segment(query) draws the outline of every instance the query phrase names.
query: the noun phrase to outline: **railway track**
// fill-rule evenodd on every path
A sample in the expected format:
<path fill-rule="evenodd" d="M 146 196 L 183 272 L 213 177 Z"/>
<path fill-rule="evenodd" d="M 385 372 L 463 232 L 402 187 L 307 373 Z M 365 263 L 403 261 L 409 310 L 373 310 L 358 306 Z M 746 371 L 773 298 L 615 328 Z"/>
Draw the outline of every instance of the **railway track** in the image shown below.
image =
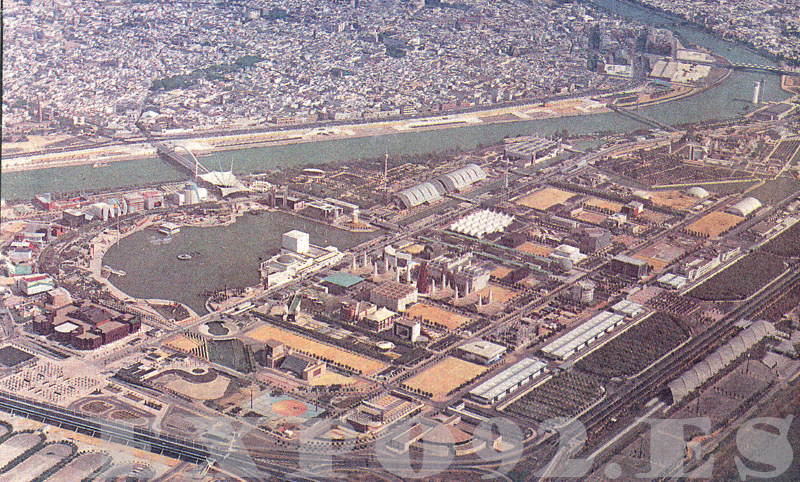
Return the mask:
<path fill-rule="evenodd" d="M 691 340 L 669 357 L 646 372 L 636 380 L 632 386 L 623 387 L 620 391 L 624 395 L 619 395 L 589 411 L 579 420 L 587 427 L 587 433 L 593 434 L 589 441 L 597 441 L 615 414 L 623 413 L 630 408 L 646 403 L 658 394 L 663 385 L 674 379 L 721 345 L 736 332 L 735 322 L 758 314 L 773 301 L 776 294 L 800 281 L 800 268 L 796 267 L 781 277 L 771 286 L 762 292 L 755 300 L 741 305 L 729 313 L 711 328 Z"/>

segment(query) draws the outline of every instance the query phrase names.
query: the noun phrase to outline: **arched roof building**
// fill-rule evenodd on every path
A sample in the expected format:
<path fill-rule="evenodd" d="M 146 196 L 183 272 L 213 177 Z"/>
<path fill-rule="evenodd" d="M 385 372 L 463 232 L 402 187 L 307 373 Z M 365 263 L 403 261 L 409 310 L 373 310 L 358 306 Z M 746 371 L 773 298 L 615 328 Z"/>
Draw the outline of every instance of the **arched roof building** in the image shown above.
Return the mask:
<path fill-rule="evenodd" d="M 755 322 L 709 356 L 679 377 L 668 384 L 668 388 L 673 403 L 677 403 L 719 372 L 767 336 L 775 332 L 774 326 L 768 322 L 761 320 Z"/>
<path fill-rule="evenodd" d="M 727 210 L 731 213 L 742 217 L 746 217 L 748 216 L 763 206 L 760 201 L 753 197 L 746 197 L 733 205 Z"/>
<path fill-rule="evenodd" d="M 441 198 L 442 194 L 433 182 L 424 182 L 403 190 L 396 193 L 395 196 L 403 206 L 406 209 L 420 205 L 427 202 L 431 202 Z"/>
<path fill-rule="evenodd" d="M 481 167 L 475 164 L 470 164 L 451 172 L 438 177 L 433 182 L 444 192 L 450 192 L 459 191 L 487 177 L 487 175 Z"/>
<path fill-rule="evenodd" d="M 700 187 L 695 186 L 688 189 L 686 192 L 687 195 L 697 198 L 705 198 L 709 196 L 709 192 L 706 190 Z"/>

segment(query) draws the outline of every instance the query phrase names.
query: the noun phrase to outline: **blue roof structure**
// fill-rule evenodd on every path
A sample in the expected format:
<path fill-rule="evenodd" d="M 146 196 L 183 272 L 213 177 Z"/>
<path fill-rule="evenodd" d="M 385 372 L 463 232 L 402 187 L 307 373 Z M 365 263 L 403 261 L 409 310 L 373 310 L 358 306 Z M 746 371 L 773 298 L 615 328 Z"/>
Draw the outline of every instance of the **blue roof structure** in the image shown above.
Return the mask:
<path fill-rule="evenodd" d="M 349 288 L 365 280 L 361 277 L 344 272 L 338 272 L 330 275 L 323 279 L 322 282 L 331 284 L 339 286 L 343 288 Z"/>

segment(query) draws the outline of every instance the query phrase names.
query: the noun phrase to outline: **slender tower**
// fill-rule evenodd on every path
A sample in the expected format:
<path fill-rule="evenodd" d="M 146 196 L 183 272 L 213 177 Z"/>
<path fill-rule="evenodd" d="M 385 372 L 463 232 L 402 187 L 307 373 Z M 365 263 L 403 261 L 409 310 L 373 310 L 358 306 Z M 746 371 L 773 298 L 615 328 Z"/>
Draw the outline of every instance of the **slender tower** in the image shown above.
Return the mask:
<path fill-rule="evenodd" d="M 754 83 L 752 102 L 754 105 L 758 105 L 760 103 L 760 99 L 763 80 L 759 80 Z"/>

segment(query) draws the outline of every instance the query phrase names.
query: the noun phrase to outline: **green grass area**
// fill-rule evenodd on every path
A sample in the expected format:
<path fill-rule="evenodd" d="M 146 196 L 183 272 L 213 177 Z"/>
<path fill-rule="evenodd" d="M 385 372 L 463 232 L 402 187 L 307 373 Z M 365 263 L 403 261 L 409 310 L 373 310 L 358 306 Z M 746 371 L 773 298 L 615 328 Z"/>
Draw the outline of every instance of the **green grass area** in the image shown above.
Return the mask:
<path fill-rule="evenodd" d="M 795 166 L 800 165 L 800 149 L 798 149 L 795 153 L 793 157 L 790 161 L 788 166 Z"/>
<path fill-rule="evenodd" d="M 742 193 L 760 181 L 757 180 L 752 180 L 745 182 L 725 182 L 710 184 L 697 184 L 701 187 L 709 191 L 722 195 Z"/>
<path fill-rule="evenodd" d="M 254 369 L 254 364 L 253 355 L 245 344 L 236 338 L 231 340 L 212 340 L 208 342 L 209 361 L 232 369 L 242 373 L 251 373 Z"/>
<path fill-rule="evenodd" d="M 796 224 L 771 240 L 761 248 L 765 252 L 778 256 L 791 257 L 796 256 L 800 256 L 800 223 L 796 223 Z"/>
<path fill-rule="evenodd" d="M 544 383 L 524 395 L 507 407 L 505 411 L 522 417 L 540 422 L 555 417 L 573 417 L 601 398 L 602 385 L 595 376 L 573 370 L 555 375 Z"/>
<path fill-rule="evenodd" d="M 747 298 L 773 280 L 785 270 L 784 258 L 762 251 L 757 251 L 739 260 L 734 264 L 720 272 L 689 292 L 691 296 L 701 300 L 710 300 L 723 301 L 742 300 Z"/>
<path fill-rule="evenodd" d="M 606 378 L 621 376 L 632 376 L 639 372 L 687 339 L 688 335 L 681 327 L 675 318 L 665 313 L 655 313 L 580 360 L 575 366 L 580 369 Z"/>
<path fill-rule="evenodd" d="M 751 196 L 759 200 L 762 204 L 769 205 L 774 205 L 782 201 L 800 189 L 800 180 L 787 176 L 781 176 L 774 180 L 769 181 L 747 193 Z"/>
<path fill-rule="evenodd" d="M 195 85 L 201 77 L 209 81 L 220 80 L 224 80 L 226 75 L 235 71 L 249 67 L 264 60 L 264 59 L 257 55 L 246 55 L 239 58 L 231 64 L 220 64 L 212 65 L 206 68 L 195 70 L 189 74 L 185 74 L 161 78 L 154 81 L 151 86 L 151 90 L 169 90 L 185 88 Z"/>

